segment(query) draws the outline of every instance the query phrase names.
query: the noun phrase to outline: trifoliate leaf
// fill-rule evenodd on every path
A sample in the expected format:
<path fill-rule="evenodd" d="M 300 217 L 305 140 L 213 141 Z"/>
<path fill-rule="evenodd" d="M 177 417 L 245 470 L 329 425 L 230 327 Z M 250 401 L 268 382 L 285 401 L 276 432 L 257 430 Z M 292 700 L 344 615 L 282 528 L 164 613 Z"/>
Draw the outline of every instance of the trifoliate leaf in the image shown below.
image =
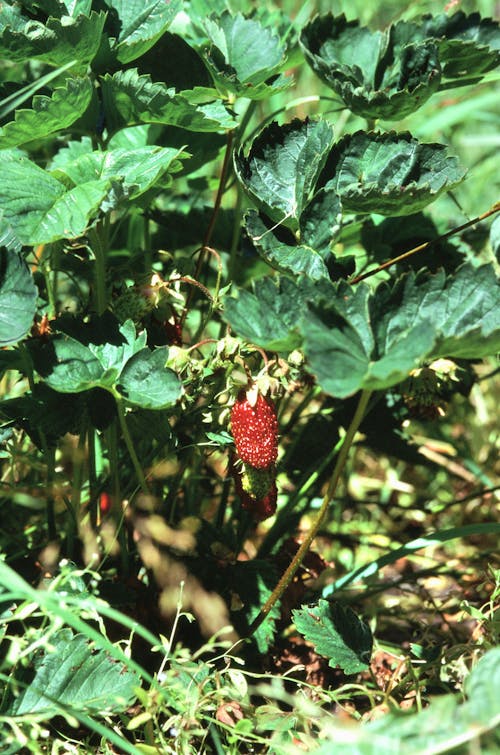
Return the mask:
<path fill-rule="evenodd" d="M 439 87 L 441 70 L 436 46 L 432 40 L 412 44 L 398 25 L 392 26 L 385 32 L 373 31 L 360 26 L 358 20 L 347 22 L 344 15 L 337 17 L 330 14 L 316 17 L 302 29 L 300 42 L 306 58 L 313 69 L 342 99 L 348 108 L 358 115 L 368 118 L 401 119 L 418 109 Z"/>

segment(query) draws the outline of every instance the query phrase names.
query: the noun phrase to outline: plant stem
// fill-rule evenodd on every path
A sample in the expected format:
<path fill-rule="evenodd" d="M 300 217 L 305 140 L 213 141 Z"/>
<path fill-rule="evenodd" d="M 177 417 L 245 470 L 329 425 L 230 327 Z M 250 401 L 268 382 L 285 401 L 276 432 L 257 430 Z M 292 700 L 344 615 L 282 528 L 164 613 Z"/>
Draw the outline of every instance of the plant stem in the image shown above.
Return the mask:
<path fill-rule="evenodd" d="M 345 436 L 334 470 L 317 516 L 306 538 L 302 543 L 292 561 L 249 629 L 249 635 L 253 634 L 266 618 L 269 613 L 289 585 L 307 553 L 324 520 L 335 493 L 339 481 L 345 466 L 350 448 L 356 433 L 365 414 L 369 399 L 372 391 L 365 390 L 361 394 L 358 405 Z"/>
<path fill-rule="evenodd" d="M 122 434 L 134 468 L 141 489 L 144 493 L 149 495 L 150 493 L 145 477 L 134 447 L 133 443 L 126 421 L 124 403 L 122 399 L 115 396 L 118 413 L 118 417 Z"/>
<path fill-rule="evenodd" d="M 109 218 L 106 216 L 97 226 L 89 231 L 89 238 L 95 261 L 94 278 L 94 305 L 96 310 L 99 315 L 103 314 L 107 307 L 106 276 L 106 256 L 109 243 Z"/>
<path fill-rule="evenodd" d="M 396 263 L 404 260 L 415 254 L 428 248 L 437 242 L 445 240 L 496 213 L 500 211 L 500 202 L 497 202 L 486 212 L 436 238 L 421 244 L 400 255 L 385 262 L 376 268 L 357 276 L 348 282 L 354 285 L 367 278 L 372 276 Z"/>

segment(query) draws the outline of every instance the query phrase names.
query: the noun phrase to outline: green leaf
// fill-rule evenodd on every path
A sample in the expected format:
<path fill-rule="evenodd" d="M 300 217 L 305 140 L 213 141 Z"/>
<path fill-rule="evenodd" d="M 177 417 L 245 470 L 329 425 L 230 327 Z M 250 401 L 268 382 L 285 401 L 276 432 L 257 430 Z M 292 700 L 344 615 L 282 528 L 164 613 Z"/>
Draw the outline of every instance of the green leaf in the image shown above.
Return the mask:
<path fill-rule="evenodd" d="M 235 166 L 239 178 L 246 190 L 271 219 L 297 231 L 299 226 L 299 217 L 309 202 L 321 171 L 325 163 L 333 141 L 333 130 L 330 124 L 322 120 L 314 121 L 294 119 L 291 123 L 281 126 L 274 122 L 262 130 L 253 142 L 249 153 L 246 157 L 241 149 L 235 157 Z"/>
<path fill-rule="evenodd" d="M 109 389 L 114 386 L 128 360 L 145 346 L 145 333 L 137 337 L 133 322 L 129 319 L 120 327 L 113 315 L 107 313 L 101 317 L 96 317 L 85 323 L 61 318 L 56 325 L 65 331 L 52 335 L 47 343 L 36 343 L 30 345 L 35 367 L 48 386 L 59 392 L 66 393 L 77 393 L 96 387 Z"/>
<path fill-rule="evenodd" d="M 182 386 L 176 374 L 170 369 L 165 366 L 168 355 L 168 348 L 158 348 L 153 351 L 146 348 L 138 352 L 127 363 L 122 371 L 117 389 L 129 402 L 145 409 L 159 410 L 173 405 L 180 397 L 182 390 Z"/>
<path fill-rule="evenodd" d="M 423 144 L 412 138 L 408 132 L 397 133 L 378 133 L 359 131 L 342 138 L 331 152 L 325 172 L 326 189 L 334 189 L 340 196 L 344 208 L 357 213 L 375 213 L 385 215 L 408 215 L 418 211 L 433 201 L 442 193 L 450 190 L 462 180 L 465 172 L 459 165 L 457 158 L 446 156 L 446 147 L 439 144 Z"/>
<path fill-rule="evenodd" d="M 74 708 L 101 715 L 114 711 L 124 711 L 136 698 L 135 688 L 139 686 L 139 678 L 137 674 L 96 646 L 84 634 L 73 634 L 71 629 L 65 628 L 60 630 L 50 638 L 44 651 L 34 662 L 35 672 L 34 677 L 29 686 L 20 694 L 11 707 L 9 715 L 22 716 L 27 714 L 48 718 Z"/>
<path fill-rule="evenodd" d="M 153 82 L 148 75 L 140 76 L 135 69 L 123 70 L 113 75 L 106 74 L 101 81 L 101 89 L 107 129 L 110 134 L 124 127 L 142 123 L 159 123 L 177 126 L 192 131 L 210 132 L 233 128 L 236 124 L 233 117 L 218 99 L 215 91 L 200 88 L 176 93 L 175 89 L 166 87 L 163 83 Z"/>
<path fill-rule="evenodd" d="M 32 275 L 21 256 L 17 253 L 0 248 L 0 347 L 4 347 L 18 342 L 28 333 L 32 325 L 36 311 L 37 297 L 38 293 Z"/>
<path fill-rule="evenodd" d="M 165 177 L 168 173 L 178 171 L 180 166 L 179 160 L 184 154 L 181 149 L 165 148 L 153 146 L 147 146 L 130 149 L 117 148 L 112 150 L 87 152 L 82 144 L 82 155 L 77 155 L 75 160 L 67 159 L 63 162 L 61 158 L 56 159 L 52 167 L 57 166 L 56 178 L 62 178 L 62 174 L 70 178 L 75 186 L 81 185 L 96 179 L 106 182 L 111 181 L 120 182 L 127 198 L 133 199 L 141 195 Z M 64 157 L 68 158 L 67 149 Z"/>
<path fill-rule="evenodd" d="M 443 77 L 449 86 L 462 86 L 471 83 L 471 78 L 476 80 L 500 64 L 500 27 L 497 21 L 490 18 L 482 19 L 478 13 L 473 13 L 467 16 L 461 10 L 450 16 L 444 14 L 424 15 L 421 23 L 416 30 L 412 28 L 411 33 L 416 42 L 426 37 L 434 39 L 438 45 L 439 55 L 443 68 Z"/>
<path fill-rule="evenodd" d="M 354 288 L 343 282 L 332 286 L 331 295 L 311 307 L 311 313 L 303 318 L 301 324 L 305 350 L 311 369 L 326 392 L 343 399 L 360 389 L 383 389 L 402 381 L 412 369 L 439 356 L 455 358 L 478 358 L 493 354 L 500 348 L 500 324 L 497 316 L 500 306 L 500 289 L 492 267 L 487 265 L 476 268 L 466 263 L 448 278 L 441 269 L 435 276 L 424 271 L 403 276 L 392 286 L 382 283 L 373 291 L 362 283 Z"/>
<path fill-rule="evenodd" d="M 106 0 L 106 4 L 110 11 L 109 32 L 116 40 L 115 50 L 118 60 L 122 63 L 128 63 L 138 58 L 151 48 L 167 29 L 174 18 L 182 7 L 182 0 L 145 0 Z"/>
<path fill-rule="evenodd" d="M 3 211 L 5 220 L 16 230 L 16 235 L 22 244 L 31 245 L 49 243 L 61 238 L 75 238 L 82 235 L 90 221 L 96 214 L 111 185 L 109 181 L 100 180 L 87 182 L 70 190 L 20 152 L 12 150 L 2 150 L 0 154 L 2 162 L 2 181 L 0 185 L 0 211 Z"/>
<path fill-rule="evenodd" d="M 84 113 L 91 101 L 94 91 L 93 85 L 89 77 L 67 79 L 63 87 L 56 88 L 51 96 L 37 95 L 33 98 L 32 109 L 17 109 L 14 121 L 5 124 L 0 130 L 0 148 L 4 149 L 22 144 L 68 128 Z"/>
<path fill-rule="evenodd" d="M 300 609 L 292 611 L 293 621 L 298 631 L 304 636 L 307 641 L 312 642 L 317 652 L 327 658 L 330 666 L 334 668 L 340 667 L 345 674 L 355 674 L 368 669 L 373 643 L 373 638 L 369 627 L 347 606 L 320 599 L 316 606 L 304 606 Z"/>
<path fill-rule="evenodd" d="M 278 35 L 255 19 L 246 18 L 239 13 L 233 16 L 227 10 L 218 17 L 212 16 L 204 21 L 204 27 L 212 45 L 203 51 L 207 65 L 215 81 L 221 88 L 234 94 L 252 99 L 261 99 L 287 87 L 291 82 L 282 77 L 276 79 L 276 75 L 285 63 L 285 52 Z"/>
<path fill-rule="evenodd" d="M 389 120 L 402 119 L 419 108 L 439 87 L 441 70 L 437 48 L 432 40 L 422 41 L 413 45 L 411 35 L 406 34 L 406 28 L 396 24 L 385 32 L 373 31 L 360 26 L 357 20 L 347 22 L 343 14 L 337 17 L 329 14 L 322 16 L 317 16 L 302 29 L 300 43 L 307 60 L 317 75 L 337 93 L 352 112 L 369 119 L 381 118 Z"/>
<path fill-rule="evenodd" d="M 276 569 L 268 562 L 261 559 L 256 559 L 248 562 L 237 562 L 233 565 L 231 577 L 231 588 L 233 593 L 243 605 L 241 609 L 232 612 L 232 616 L 237 626 L 244 635 L 248 628 L 260 613 L 261 607 L 268 599 L 277 581 Z M 281 610 L 279 601 L 273 607 L 266 619 L 258 628 L 253 635 L 259 653 L 266 653 L 271 645 L 276 633 L 276 621 L 279 620 Z M 228 589 L 226 584 L 223 589 Z"/>
<path fill-rule="evenodd" d="M 415 306 L 415 316 L 421 319 L 428 318 L 432 323 L 437 335 L 437 341 L 432 353 L 431 357 L 446 356 L 455 358 L 476 359 L 495 354 L 500 350 L 500 286 L 492 265 L 483 265 L 476 267 L 469 263 L 463 265 L 452 275 L 447 278 L 441 270 L 436 276 L 427 277 L 423 275 L 420 283 L 419 278 L 408 278 L 404 294 L 410 312 L 410 303 L 414 295 L 419 296 L 420 304 L 417 311 Z"/>
<path fill-rule="evenodd" d="M 299 329 L 299 321 L 306 307 L 308 299 L 312 294 L 312 288 L 307 281 L 300 281 L 300 285 L 285 277 L 265 277 L 253 282 L 252 291 L 241 289 L 237 290 L 237 297 L 226 298 L 223 316 L 234 331 L 242 338 L 269 351 L 282 352 L 291 351 L 300 346 L 302 339 Z"/>
<path fill-rule="evenodd" d="M 43 383 L 37 383 L 32 390 L 19 397 L 2 401 L 0 405 L 0 413 L 26 432 L 39 449 L 55 446 L 58 439 L 69 432 L 79 432 L 83 425 L 85 407 L 82 394 L 62 394 L 53 390 Z M 3 352 L 9 354 L 16 354 L 12 352 Z M 19 369 L 19 365 L 11 368 Z M 21 370 L 26 369 L 21 364 Z"/>
<path fill-rule="evenodd" d="M 249 211 L 245 217 L 245 228 L 259 254 L 274 268 L 297 275 L 302 274 L 313 280 L 329 277 L 328 270 L 323 259 L 323 255 L 319 254 L 313 247 L 298 243 L 290 231 L 278 227 L 268 227 L 256 211 Z M 332 227 L 332 238 L 335 230 Z M 340 206 L 337 199 L 337 206 Z"/>
<path fill-rule="evenodd" d="M 63 20 L 53 17 L 49 17 L 46 24 L 20 16 L 15 16 L 16 22 L 12 25 L 14 18 L 10 17 L 0 35 L 0 58 L 5 58 L 13 62 L 28 62 L 35 59 L 57 66 L 76 60 L 81 65 L 90 63 L 99 49 L 106 14 L 93 12 L 89 16 L 79 15 L 76 19 L 66 16 Z"/>

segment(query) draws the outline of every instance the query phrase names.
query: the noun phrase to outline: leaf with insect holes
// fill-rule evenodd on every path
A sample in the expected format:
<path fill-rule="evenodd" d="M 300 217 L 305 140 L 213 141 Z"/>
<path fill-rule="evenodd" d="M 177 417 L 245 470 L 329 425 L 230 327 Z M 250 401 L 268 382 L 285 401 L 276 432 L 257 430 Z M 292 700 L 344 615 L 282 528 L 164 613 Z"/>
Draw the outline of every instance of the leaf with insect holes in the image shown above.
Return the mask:
<path fill-rule="evenodd" d="M 355 674 L 368 669 L 373 645 L 373 638 L 370 628 L 354 613 L 350 607 L 320 599 L 317 605 L 311 606 L 304 606 L 300 609 L 292 611 L 293 620 L 297 629 L 307 641 L 312 642 L 317 652 L 328 659 L 329 666 L 334 668 L 340 667 L 345 674 Z"/>

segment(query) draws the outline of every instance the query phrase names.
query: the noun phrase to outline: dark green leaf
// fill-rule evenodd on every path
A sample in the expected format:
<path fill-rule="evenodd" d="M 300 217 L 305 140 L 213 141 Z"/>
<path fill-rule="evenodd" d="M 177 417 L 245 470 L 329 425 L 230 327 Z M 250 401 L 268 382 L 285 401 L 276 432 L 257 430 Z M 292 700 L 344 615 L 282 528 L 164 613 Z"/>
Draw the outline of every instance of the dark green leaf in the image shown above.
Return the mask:
<path fill-rule="evenodd" d="M 3 416 L 14 422 L 17 427 L 23 429 L 40 450 L 47 446 L 51 447 L 55 445 L 57 440 L 69 432 L 79 433 L 84 425 L 85 398 L 82 394 L 62 394 L 53 390 L 43 383 L 39 383 L 34 386 L 33 390 L 20 397 L 6 400 L 0 404 L 0 411 Z"/>
<path fill-rule="evenodd" d="M 301 325 L 305 349 L 311 369 L 325 391 L 340 398 L 348 396 L 360 389 L 383 389 L 402 381 L 412 369 L 438 357 L 465 358 L 473 359 L 493 354 L 500 348 L 500 326 L 498 315 L 500 308 L 500 287 L 490 264 L 475 268 L 467 263 L 447 278 L 443 271 L 431 276 L 427 271 L 405 275 L 395 285 L 380 284 L 374 292 L 361 283 L 354 289 L 343 281 L 332 288 L 332 295 L 312 308 L 310 315 L 303 318 Z"/>
<path fill-rule="evenodd" d="M 455 157 L 447 157 L 445 146 L 438 144 L 424 144 L 414 140 L 408 132 L 370 133 L 359 131 L 345 137 L 332 149 L 325 172 L 326 188 L 335 190 L 340 195 L 343 207 L 357 213 L 371 212 L 386 215 L 405 215 L 414 213 L 423 208 L 443 192 L 448 191 L 461 181 L 465 173 Z"/>
<path fill-rule="evenodd" d="M 145 348 L 134 355 L 126 364 L 121 374 L 118 389 L 129 403 L 148 409 L 157 410 L 172 406 L 180 397 L 182 390 L 182 386 L 176 374 L 170 369 L 165 366 L 168 355 L 168 348 L 158 348 L 153 351 Z"/>
<path fill-rule="evenodd" d="M 299 225 L 299 217 L 310 200 L 319 175 L 324 165 L 333 141 L 333 128 L 325 121 L 295 120 L 283 126 L 273 123 L 266 127 L 254 140 L 247 158 L 241 150 L 236 156 L 235 163 L 238 176 L 245 188 L 261 207 L 275 222 L 282 223 L 296 231 Z"/>
<path fill-rule="evenodd" d="M 56 88 L 51 96 L 37 95 L 33 98 L 32 109 L 17 109 L 14 121 L 5 124 L 0 130 L 0 147 L 4 149 L 22 144 L 68 128 L 85 112 L 91 100 L 94 90 L 91 80 L 87 77 L 68 79 L 63 87 Z"/>
<path fill-rule="evenodd" d="M 21 256 L 15 252 L 0 248 L 0 347 L 4 347 L 18 342 L 28 333 L 32 325 L 36 311 L 37 291 L 32 275 Z"/>
<path fill-rule="evenodd" d="M 225 303 L 224 317 L 239 336 L 267 350 L 281 352 L 291 351 L 300 345 L 302 339 L 298 331 L 298 323 L 306 304 L 308 293 L 306 285 L 299 285 L 287 278 L 274 279 L 267 277 L 254 282 L 253 291 L 239 289 L 237 298 L 228 298 Z"/>
<path fill-rule="evenodd" d="M 300 42 L 307 60 L 315 71 L 343 100 L 347 107 L 355 113 L 366 118 L 401 119 L 418 109 L 439 87 L 441 69 L 435 44 L 430 40 L 411 45 L 412 39 L 401 33 L 402 28 L 397 25 L 389 27 L 386 32 L 372 31 L 360 26 L 358 21 L 347 22 L 344 15 L 337 17 L 330 14 L 314 18 L 301 32 Z"/>
<path fill-rule="evenodd" d="M 98 648 L 82 634 L 74 635 L 71 629 L 64 628 L 50 638 L 48 646 L 35 662 L 35 675 L 29 686 L 19 696 L 11 707 L 10 715 L 41 714 L 45 717 L 51 717 L 61 712 L 62 709 L 74 708 L 102 715 L 110 711 L 124 711 L 135 699 L 135 689 L 139 684 L 139 679 L 136 673 Z"/>
<path fill-rule="evenodd" d="M 217 97 L 217 93 L 213 90 L 194 89 L 177 93 L 173 88 L 168 88 L 162 83 L 153 83 L 148 75 L 140 76 L 135 68 L 117 72 L 114 76 L 108 74 L 103 77 L 101 84 L 103 104 L 108 132 L 113 133 L 122 127 L 143 123 L 159 123 L 177 126 L 191 131 L 210 132 L 232 128 L 236 125 L 232 116 Z"/>
<path fill-rule="evenodd" d="M 70 190 L 41 168 L 17 151 L 13 150 L 0 151 L 0 159 L 2 163 L 2 180 L 0 184 L 0 211 L 3 210 L 5 220 L 16 229 L 16 235 L 23 244 L 32 245 L 51 242 L 61 238 L 75 238 L 82 235 L 92 217 L 96 214 L 101 203 L 110 189 L 110 182 L 101 180 L 87 182 Z"/>
<path fill-rule="evenodd" d="M 312 642 L 317 652 L 327 658 L 330 666 L 334 668 L 340 667 L 345 674 L 354 674 L 368 669 L 373 643 L 372 635 L 368 626 L 348 607 L 321 599 L 316 606 L 304 606 L 300 609 L 292 612 L 294 622 L 297 629 L 308 641 Z"/>
<path fill-rule="evenodd" d="M 5 58 L 13 62 L 22 62 L 37 59 L 56 66 L 74 61 L 80 64 L 88 64 L 94 57 L 98 51 L 105 20 L 105 14 L 92 12 L 89 17 L 80 14 L 77 18 L 67 17 L 63 20 L 50 16 L 46 24 L 17 15 L 15 25 L 6 25 L 0 35 L 0 58 Z"/>
<path fill-rule="evenodd" d="M 328 270 L 321 255 L 313 248 L 304 244 L 297 243 L 292 233 L 285 228 L 268 227 L 256 211 L 249 211 L 245 217 L 245 228 L 258 252 L 274 268 L 292 273 L 296 275 L 302 274 L 313 280 L 317 280 L 321 278 L 328 278 Z"/>
<path fill-rule="evenodd" d="M 490 234 L 490 241 L 493 252 L 495 254 L 497 261 L 500 261 L 500 216 L 497 216 L 494 220 L 491 225 Z"/>
<path fill-rule="evenodd" d="M 241 609 L 233 612 L 233 618 L 242 632 L 246 632 L 251 624 L 258 615 L 262 606 L 270 596 L 277 581 L 276 569 L 266 561 L 259 559 L 246 562 L 236 562 L 233 567 L 231 577 L 231 584 L 233 592 L 243 604 Z M 280 615 L 280 602 L 274 605 L 265 621 L 259 627 L 253 635 L 259 652 L 264 654 L 268 651 L 276 633 L 276 623 Z"/>
<path fill-rule="evenodd" d="M 461 86 L 471 83 L 471 79 L 481 78 L 485 73 L 494 68 L 500 63 L 500 28 L 498 22 L 490 18 L 482 19 L 478 13 L 473 13 L 467 16 L 461 10 L 450 16 L 445 14 L 425 15 L 417 29 L 412 28 L 411 33 L 416 42 L 420 39 L 433 38 L 438 45 L 439 57 L 443 67 L 443 78 L 447 80 L 448 86 Z"/>

